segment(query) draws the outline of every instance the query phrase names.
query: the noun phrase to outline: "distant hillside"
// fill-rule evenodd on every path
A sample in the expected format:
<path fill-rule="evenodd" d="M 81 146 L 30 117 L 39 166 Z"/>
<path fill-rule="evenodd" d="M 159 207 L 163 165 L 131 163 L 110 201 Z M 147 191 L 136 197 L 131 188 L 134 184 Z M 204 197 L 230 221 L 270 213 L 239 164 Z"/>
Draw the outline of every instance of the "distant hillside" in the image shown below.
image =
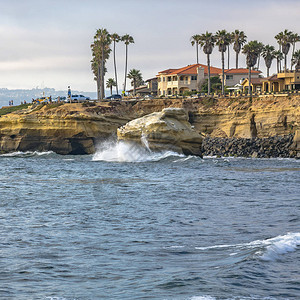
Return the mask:
<path fill-rule="evenodd" d="M 44 89 L 36 88 L 30 90 L 28 89 L 14 89 L 0 88 L 0 107 L 4 106 L 8 106 L 10 100 L 13 100 L 14 104 L 14 105 L 18 105 L 22 102 L 26 101 L 27 102 L 31 102 L 33 97 L 35 99 L 38 97 L 43 96 L 43 92 L 46 96 L 50 96 L 51 94 L 52 98 L 54 98 L 60 96 L 67 96 L 67 90 L 61 91 L 57 91 L 53 88 L 42 88 Z M 91 98 L 92 99 L 96 99 L 96 92 L 88 92 L 71 90 L 73 94 L 82 94 Z"/>

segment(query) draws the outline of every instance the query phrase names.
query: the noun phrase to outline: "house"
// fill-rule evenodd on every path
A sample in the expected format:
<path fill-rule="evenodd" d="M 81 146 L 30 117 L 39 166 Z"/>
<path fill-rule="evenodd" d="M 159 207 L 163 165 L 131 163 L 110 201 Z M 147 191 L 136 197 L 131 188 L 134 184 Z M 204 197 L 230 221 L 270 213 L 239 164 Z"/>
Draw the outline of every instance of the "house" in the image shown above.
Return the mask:
<path fill-rule="evenodd" d="M 300 90 L 300 72 L 293 71 L 289 71 L 287 72 L 283 72 L 270 76 L 266 78 L 253 78 L 251 81 L 252 90 L 255 92 L 278 92 L 287 91 Z M 248 89 L 249 83 L 248 79 L 245 79 L 242 84 L 243 86 L 243 91 L 249 90 Z"/>
<path fill-rule="evenodd" d="M 224 71 L 225 78 L 224 79 L 224 85 L 227 87 L 233 87 L 237 84 L 240 84 L 246 78 L 248 78 L 248 74 L 249 70 L 245 68 L 239 68 L 237 69 L 228 69 Z M 251 73 L 251 77 L 254 78 L 259 78 L 261 71 L 256 70 L 252 70 Z M 222 72 L 218 75 L 220 75 L 220 79 L 222 80 Z"/>
<path fill-rule="evenodd" d="M 151 78 L 145 81 L 147 85 L 147 86 L 149 89 L 150 94 L 154 96 L 158 95 L 157 94 L 158 88 L 158 82 L 156 77 L 152 78 Z"/>
<path fill-rule="evenodd" d="M 263 90 L 263 81 L 267 78 L 251 78 L 251 88 L 253 92 L 262 92 Z M 249 86 L 249 81 L 247 77 L 242 83 L 243 91 L 244 92 L 248 92 Z M 252 71 L 251 74 L 252 76 Z"/>
<path fill-rule="evenodd" d="M 157 94 L 157 78 L 155 77 L 156 78 L 151 78 L 145 81 L 145 84 L 140 86 L 136 88 L 136 95 L 133 95 L 133 89 L 128 90 L 129 95 L 134 96 L 142 97 L 143 96 L 151 94 L 151 95 L 156 96 Z"/>
<path fill-rule="evenodd" d="M 206 65 L 198 64 L 189 65 L 178 69 L 168 69 L 160 72 L 156 75 L 158 83 L 158 96 L 176 95 L 181 94 L 185 91 L 198 91 L 206 78 L 208 78 L 208 68 Z M 218 76 L 222 70 L 214 67 L 210 67 L 210 72 L 211 76 Z"/>

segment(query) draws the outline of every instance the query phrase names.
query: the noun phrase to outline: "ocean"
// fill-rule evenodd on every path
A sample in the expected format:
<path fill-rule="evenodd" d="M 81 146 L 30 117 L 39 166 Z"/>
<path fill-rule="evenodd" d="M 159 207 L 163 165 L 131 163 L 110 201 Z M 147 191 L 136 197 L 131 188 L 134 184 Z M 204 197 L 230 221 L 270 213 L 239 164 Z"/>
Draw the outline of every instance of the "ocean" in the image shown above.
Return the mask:
<path fill-rule="evenodd" d="M 123 143 L 102 145 L 94 155 L 80 156 L 63 156 L 50 152 L 19 152 L 0 155 L 0 299 L 39 299 L 56 300 L 113 299 L 238 300 L 271 299 L 300 299 L 300 160 L 290 159 L 259 159 L 203 157 L 185 156 L 170 152 L 155 153 Z"/>

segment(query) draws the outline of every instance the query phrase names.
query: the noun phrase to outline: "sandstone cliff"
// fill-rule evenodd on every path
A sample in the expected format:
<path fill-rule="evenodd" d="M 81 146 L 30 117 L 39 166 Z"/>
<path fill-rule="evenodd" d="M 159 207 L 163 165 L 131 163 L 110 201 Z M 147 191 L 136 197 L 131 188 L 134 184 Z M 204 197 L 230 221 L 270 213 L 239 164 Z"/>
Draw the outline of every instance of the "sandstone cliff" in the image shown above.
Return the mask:
<path fill-rule="evenodd" d="M 247 98 L 235 98 L 215 99 L 211 98 L 191 99 L 157 99 L 144 101 L 104 102 L 87 105 L 79 104 L 49 105 L 42 107 L 37 107 L 1 116 L 0 121 L 0 152 L 36 150 L 51 150 L 63 154 L 78 154 L 93 153 L 96 142 L 112 134 L 116 134 L 118 128 L 132 120 L 155 112 L 159 112 L 168 107 L 184 108 L 189 117 L 189 121 L 194 127 L 197 132 L 214 137 L 253 138 L 261 138 L 293 134 L 297 131 L 293 147 L 300 153 L 299 137 L 300 123 L 300 95 L 286 96 L 269 96 L 253 98 L 252 104 Z"/>
<path fill-rule="evenodd" d="M 118 140 L 126 140 L 133 141 L 140 144 L 145 139 L 144 143 L 153 151 L 170 150 L 188 155 L 201 155 L 202 138 L 200 134 L 194 130 L 188 120 L 188 116 L 184 109 L 176 108 L 165 108 L 160 112 L 156 112 L 134 120 L 119 128 L 118 131 Z"/>

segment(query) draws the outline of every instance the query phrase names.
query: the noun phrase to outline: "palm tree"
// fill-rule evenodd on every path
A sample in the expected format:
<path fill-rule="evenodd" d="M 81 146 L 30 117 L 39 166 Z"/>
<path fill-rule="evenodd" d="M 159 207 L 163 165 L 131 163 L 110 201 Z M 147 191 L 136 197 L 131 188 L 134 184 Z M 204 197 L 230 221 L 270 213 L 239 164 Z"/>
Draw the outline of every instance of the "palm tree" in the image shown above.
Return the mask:
<path fill-rule="evenodd" d="M 199 34 L 193 35 L 190 40 L 191 40 L 191 43 L 193 47 L 195 44 L 196 48 L 196 56 L 197 60 L 196 61 L 198 65 L 199 63 L 199 56 L 198 54 L 199 50 L 198 52 L 199 48 L 199 44 L 201 36 Z"/>
<path fill-rule="evenodd" d="M 295 65 L 295 70 L 297 73 L 300 69 L 300 50 L 298 50 L 294 52 L 292 60 L 292 65 Z"/>
<path fill-rule="evenodd" d="M 236 53 L 236 69 L 238 69 L 238 56 L 240 52 L 242 46 L 245 44 L 247 36 L 245 35 L 244 31 L 235 30 L 232 34 L 233 36 L 233 48 Z"/>
<path fill-rule="evenodd" d="M 126 86 L 127 70 L 128 53 L 128 45 L 132 43 L 134 43 L 134 41 L 133 37 L 127 34 L 123 36 L 122 35 L 121 42 L 122 40 L 125 44 L 125 59 L 126 57 L 125 66 L 125 77 L 123 91 L 125 94 Z"/>
<path fill-rule="evenodd" d="M 293 46 L 292 53 L 292 60 L 295 52 L 295 47 L 297 42 L 300 42 L 300 36 L 296 33 L 292 33 L 291 38 L 291 42 Z M 291 60 L 291 66 L 293 65 Z"/>
<path fill-rule="evenodd" d="M 106 87 L 110 89 L 110 92 L 112 96 L 112 90 L 113 86 L 116 86 L 116 82 L 113 78 L 109 78 L 106 83 Z"/>
<path fill-rule="evenodd" d="M 264 44 L 260 42 L 259 42 L 257 46 L 258 57 L 257 66 L 257 70 L 259 70 L 260 61 L 260 57 L 262 52 L 264 48 Z"/>
<path fill-rule="evenodd" d="M 243 53 L 246 55 L 246 60 L 247 66 L 249 70 L 249 78 L 248 76 L 249 84 L 249 89 L 248 93 L 250 94 L 250 99 L 252 99 L 251 77 L 251 68 L 256 64 L 260 49 L 260 44 L 259 42 L 255 40 L 256 41 L 251 41 L 244 45 L 242 52 Z"/>
<path fill-rule="evenodd" d="M 133 92 L 134 97 L 136 93 L 136 87 L 137 87 L 142 84 L 143 80 L 142 77 L 142 73 L 141 75 L 140 70 L 135 69 L 131 69 L 126 77 L 132 80 Z"/>
<path fill-rule="evenodd" d="M 279 32 L 275 37 L 276 40 L 279 46 L 279 47 L 278 51 L 282 52 L 283 34 L 284 36 L 283 32 Z M 281 72 L 282 69 L 281 60 L 279 63 L 279 68 Z"/>
<path fill-rule="evenodd" d="M 274 50 L 274 54 L 277 61 L 277 73 L 281 72 L 281 61 L 283 58 L 283 53 L 279 50 L 275 51 Z"/>
<path fill-rule="evenodd" d="M 230 46 L 234 41 L 232 33 L 229 33 L 229 38 L 228 36 L 229 40 L 229 44 L 227 45 L 227 49 L 228 53 L 227 60 L 228 61 L 227 68 L 228 70 L 230 67 Z"/>
<path fill-rule="evenodd" d="M 104 84 L 104 76 L 106 72 L 105 62 L 109 57 L 111 51 L 110 46 L 111 42 L 110 35 L 107 30 L 102 28 L 97 30 L 94 38 L 94 42 L 91 44 L 92 54 L 93 57 L 91 62 L 92 64 L 92 68 L 95 78 L 97 82 L 97 90 L 98 100 L 103 99 L 105 95 Z"/>
<path fill-rule="evenodd" d="M 200 43 L 198 44 L 203 47 L 203 51 L 207 56 L 208 75 L 208 94 L 209 96 L 211 91 L 210 72 L 210 54 L 212 53 L 215 43 L 215 36 L 207 31 L 205 32 L 207 33 L 201 34 Z"/>
<path fill-rule="evenodd" d="M 116 43 L 118 43 L 120 41 L 120 37 L 117 33 L 113 33 L 111 36 L 111 38 L 113 42 L 113 49 L 114 63 L 115 79 L 116 93 L 119 94 L 118 89 L 117 74 L 116 59 L 115 55 L 116 53 L 115 49 Z"/>
<path fill-rule="evenodd" d="M 218 30 L 215 36 L 216 42 L 216 44 L 219 48 L 219 52 L 221 52 L 222 70 L 222 93 L 224 96 L 224 54 L 226 51 L 231 41 L 231 34 L 229 33 L 225 30 Z"/>
<path fill-rule="evenodd" d="M 269 70 L 271 66 L 272 62 L 272 60 L 276 57 L 274 53 L 275 51 L 275 50 L 274 46 L 269 45 L 265 45 L 262 52 L 262 56 L 264 59 L 267 69 L 267 77 L 269 77 Z"/>
<path fill-rule="evenodd" d="M 292 32 L 285 29 L 284 32 L 280 33 L 281 41 L 281 45 L 282 51 L 284 55 L 284 69 L 286 73 L 287 67 L 287 56 L 290 49 L 291 44 L 292 40 L 292 36 L 291 38 Z"/>
<path fill-rule="evenodd" d="M 291 44 L 292 40 L 292 32 L 285 29 L 284 32 L 284 37 L 282 47 L 282 51 L 284 55 L 284 66 L 286 72 L 287 66 L 287 56 L 290 49 Z"/>

